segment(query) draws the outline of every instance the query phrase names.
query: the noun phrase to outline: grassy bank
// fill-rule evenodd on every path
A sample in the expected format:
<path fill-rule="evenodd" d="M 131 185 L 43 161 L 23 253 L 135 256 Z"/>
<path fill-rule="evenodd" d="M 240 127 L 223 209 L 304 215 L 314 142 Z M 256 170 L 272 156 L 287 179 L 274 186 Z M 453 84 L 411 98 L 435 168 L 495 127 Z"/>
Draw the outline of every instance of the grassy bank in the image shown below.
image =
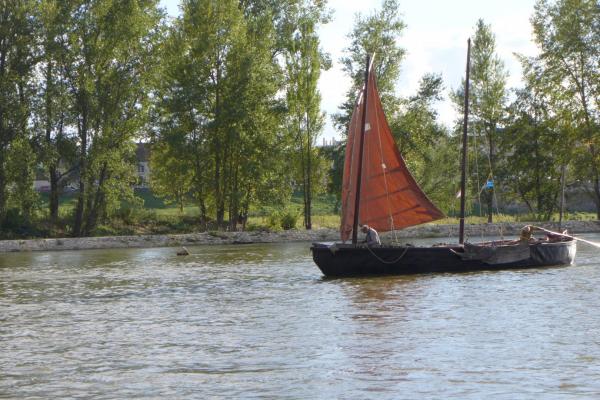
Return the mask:
<path fill-rule="evenodd" d="M 136 190 L 136 201 L 132 204 L 123 204 L 121 208 L 115 211 L 110 219 L 99 225 L 95 232 L 95 236 L 133 235 L 146 234 L 165 234 L 198 232 L 203 229 L 199 222 L 199 211 L 197 206 L 188 205 L 181 211 L 176 207 L 166 203 L 148 190 Z M 14 239 L 44 237 L 64 237 L 69 235 L 76 201 L 76 194 L 66 194 L 60 197 L 59 220 L 57 224 L 50 224 L 48 217 L 48 194 L 42 193 L 40 197 L 39 211 L 30 222 L 14 218 L 9 226 L 3 226 L 0 232 L 0 239 Z M 268 205 L 252 210 L 245 228 L 249 231 L 267 230 L 275 231 L 293 227 L 301 229 L 303 225 L 302 208 L 303 210 L 302 195 L 298 192 L 285 207 L 274 205 Z M 335 199 L 334 195 L 320 195 L 313 200 L 312 224 L 314 229 L 325 228 L 337 229 L 340 224 L 340 216 L 334 213 Z M 529 214 L 494 215 L 494 222 L 515 223 L 537 221 L 536 217 Z M 564 220 L 588 221 L 597 219 L 593 213 L 566 213 Z M 471 216 L 465 221 L 470 224 L 482 224 L 488 222 L 486 217 Z M 432 223 L 435 224 L 458 224 L 458 218 L 450 217 Z M 550 220 L 558 222 L 558 213 Z M 216 230 L 216 227 L 209 227 L 209 230 Z"/>

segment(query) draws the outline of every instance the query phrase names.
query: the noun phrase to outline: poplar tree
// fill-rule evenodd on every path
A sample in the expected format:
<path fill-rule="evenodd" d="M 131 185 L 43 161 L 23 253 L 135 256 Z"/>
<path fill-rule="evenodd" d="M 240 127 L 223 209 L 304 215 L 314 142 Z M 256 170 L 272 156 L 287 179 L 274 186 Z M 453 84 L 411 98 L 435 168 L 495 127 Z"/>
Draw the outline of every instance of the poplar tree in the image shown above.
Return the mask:
<path fill-rule="evenodd" d="M 286 94 L 288 110 L 288 119 L 289 129 L 294 132 L 296 147 L 295 155 L 300 173 L 298 174 L 303 194 L 303 203 L 304 225 L 306 229 L 312 229 L 311 208 L 313 194 L 320 188 L 314 182 L 323 179 L 320 168 L 316 168 L 319 164 L 319 155 L 315 147 L 317 138 L 324 124 L 324 115 L 320 110 L 321 96 L 318 90 L 317 85 L 321 70 L 329 68 L 330 63 L 327 57 L 319 48 L 319 40 L 316 31 L 319 24 L 328 22 L 328 16 L 322 2 L 305 1 L 289 7 L 285 27 L 287 41 L 285 52 Z"/>
<path fill-rule="evenodd" d="M 363 87 L 364 83 L 365 64 L 367 55 L 371 56 L 375 55 L 375 70 L 379 92 L 386 115 L 390 117 L 396 112 L 399 106 L 400 99 L 395 93 L 395 85 L 399 77 L 401 63 L 405 55 L 405 50 L 398 45 L 398 40 L 405 27 L 400 14 L 398 0 L 384 0 L 380 9 L 366 16 L 359 13 L 356 17 L 353 29 L 347 36 L 350 41 L 350 45 L 344 49 L 344 56 L 340 59 L 344 72 L 352 79 L 352 84 L 346 95 L 346 99 L 340 107 L 341 111 L 333 116 L 334 123 L 339 132 L 345 135 L 359 90 Z"/>
<path fill-rule="evenodd" d="M 471 63 L 469 105 L 469 122 L 470 134 L 477 142 L 476 149 L 474 145 L 470 146 L 478 153 L 471 158 L 476 160 L 479 177 L 473 186 L 483 196 L 483 200 L 487 206 L 488 223 L 493 222 L 492 211 L 494 196 L 495 176 L 496 164 L 498 156 L 497 151 L 501 124 L 504 114 L 507 93 L 506 82 L 508 75 L 503 62 L 496 53 L 495 36 L 492 31 L 490 25 L 479 19 L 476 25 L 471 52 Z M 462 87 L 453 93 L 452 97 L 458 109 L 462 112 L 464 101 L 464 80 Z M 481 176 L 486 177 L 491 181 L 491 187 L 485 184 L 481 187 Z"/>
<path fill-rule="evenodd" d="M 339 107 L 340 111 L 332 116 L 334 125 L 342 137 L 346 137 L 349 122 L 360 90 L 364 84 L 365 65 L 367 56 L 375 56 L 374 62 L 378 88 L 386 116 L 390 120 L 395 117 L 399 109 L 401 100 L 395 93 L 395 85 L 399 77 L 401 63 L 405 55 L 405 50 L 398 45 L 398 40 L 405 27 L 399 11 L 399 2 L 395 0 L 384 0 L 380 9 L 374 11 L 368 15 L 357 14 L 352 31 L 347 36 L 351 44 L 344 50 L 344 54 L 340 61 L 346 74 L 351 78 L 352 84 L 346 94 L 345 100 Z M 335 149 L 334 160 L 330 189 L 336 196 L 336 202 L 340 204 L 341 185 L 343 170 L 343 153 L 346 147 L 342 144 Z"/>

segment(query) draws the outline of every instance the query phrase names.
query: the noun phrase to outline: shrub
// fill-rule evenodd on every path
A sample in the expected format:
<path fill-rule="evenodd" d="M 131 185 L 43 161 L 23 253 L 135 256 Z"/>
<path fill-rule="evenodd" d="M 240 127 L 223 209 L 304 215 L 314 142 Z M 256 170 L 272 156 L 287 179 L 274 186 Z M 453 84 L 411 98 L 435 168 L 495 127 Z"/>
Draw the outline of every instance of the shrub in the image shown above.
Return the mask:
<path fill-rule="evenodd" d="M 279 230 L 281 229 L 286 230 L 294 229 L 296 226 L 299 217 L 297 213 L 289 209 L 284 209 L 273 212 L 267 218 L 267 224 L 270 230 Z"/>
<path fill-rule="evenodd" d="M 289 210 L 287 210 L 280 213 L 280 225 L 282 229 L 287 230 L 294 229 L 296 226 L 299 216 L 295 213 Z"/>

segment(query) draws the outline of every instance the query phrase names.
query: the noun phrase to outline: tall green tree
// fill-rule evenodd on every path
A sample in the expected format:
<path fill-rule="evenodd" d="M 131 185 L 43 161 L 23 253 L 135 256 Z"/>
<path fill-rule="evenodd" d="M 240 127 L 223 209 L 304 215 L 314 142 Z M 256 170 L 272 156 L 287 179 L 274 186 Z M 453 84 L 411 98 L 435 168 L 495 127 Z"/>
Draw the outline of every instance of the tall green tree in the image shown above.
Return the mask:
<path fill-rule="evenodd" d="M 299 171 L 299 179 L 303 194 L 304 225 L 306 229 L 312 229 L 311 212 L 312 197 L 319 185 L 314 185 L 314 177 L 321 170 L 315 167 L 319 162 L 319 154 L 315 148 L 316 140 L 324 124 L 324 115 L 320 110 L 321 96 L 317 87 L 318 80 L 322 69 L 328 69 L 330 65 L 328 58 L 319 50 L 319 40 L 316 30 L 319 24 L 328 22 L 328 17 L 323 2 L 303 1 L 288 8 L 286 23 L 287 44 L 284 54 L 285 58 L 286 90 L 289 129 L 294 132 L 297 150 L 295 154 Z"/>
<path fill-rule="evenodd" d="M 59 208 L 59 196 L 68 176 L 78 167 L 75 161 L 76 141 L 68 128 L 74 123 L 71 111 L 73 100 L 68 91 L 65 71 L 70 66 L 66 63 L 70 46 L 67 39 L 71 23 L 71 15 L 74 11 L 77 4 L 75 1 L 41 0 L 38 4 L 37 12 L 38 22 L 36 33 L 39 51 L 37 68 L 39 72 L 38 77 L 35 81 L 37 92 L 33 116 L 37 139 L 39 158 L 47 170 L 50 185 L 49 202 L 49 213 L 52 223 L 57 221 Z"/>
<path fill-rule="evenodd" d="M 352 84 L 346 95 L 346 99 L 340 107 L 341 111 L 333 116 L 334 123 L 339 132 L 345 135 L 359 90 L 364 84 L 365 61 L 368 55 L 375 55 L 375 68 L 379 93 L 387 116 L 390 117 L 397 111 L 400 100 L 394 88 L 400 73 L 400 66 L 406 52 L 398 43 L 398 39 L 406 26 L 401 18 L 398 0 L 384 0 L 380 9 L 367 16 L 358 14 L 352 30 L 348 35 L 351 44 L 344 50 L 344 55 L 340 60 L 344 71 L 352 80 Z"/>
<path fill-rule="evenodd" d="M 475 168 L 482 176 L 493 180 L 496 169 L 498 143 L 507 95 L 506 82 L 508 75 L 503 62 L 496 53 L 495 37 L 490 26 L 481 19 L 476 24 L 471 55 L 470 89 L 469 96 L 469 124 L 471 137 L 477 141 L 472 146 L 477 153 L 473 156 L 477 164 Z M 492 212 L 494 196 L 494 187 L 487 186 L 481 187 L 482 182 L 479 176 L 473 186 L 477 188 L 477 192 L 483 197 L 482 201 L 487 205 L 487 214 L 489 223 L 493 221 Z M 462 112 L 464 101 L 464 80 L 462 87 L 453 93 L 452 97 L 458 108 Z"/>
<path fill-rule="evenodd" d="M 73 100 L 72 108 L 79 146 L 78 152 L 79 190 L 74 217 L 73 234 L 77 236 L 93 234 L 99 220 L 103 218 L 125 198 L 133 196 L 132 184 L 135 180 L 133 165 L 134 139 L 140 135 L 145 122 L 147 97 L 146 83 L 153 64 L 152 56 L 157 30 L 161 19 L 156 0 L 97 0 L 78 2 L 73 10 L 68 40 L 69 46 L 65 69 L 67 84 Z"/>
<path fill-rule="evenodd" d="M 241 4 L 237 1 L 191 0 L 182 3 L 182 15 L 175 23 L 165 44 L 160 84 L 157 90 L 157 111 L 161 116 L 161 127 L 157 140 L 170 146 L 181 141 L 187 144 L 188 151 L 180 157 L 193 171 L 192 186 L 188 189 L 199 205 L 202 220 L 206 223 L 210 213 L 214 215 L 215 225 L 220 228 L 237 229 L 238 221 L 245 220 L 251 205 L 260 199 L 277 197 L 277 192 L 290 186 L 283 181 L 289 175 L 275 172 L 285 170 L 281 165 L 284 161 L 283 152 L 290 141 L 282 136 L 281 115 L 283 108 L 276 93 L 282 86 L 281 73 L 276 57 L 277 42 L 272 7 L 260 2 L 245 2 Z"/>
<path fill-rule="evenodd" d="M 346 94 L 345 101 L 339 106 L 340 112 L 332 116 L 333 123 L 339 133 L 345 137 L 358 94 L 364 83 L 365 66 L 367 55 L 371 56 L 375 55 L 374 62 L 378 88 L 384 109 L 389 120 L 395 117 L 402 100 L 396 95 L 395 86 L 400 74 L 400 66 L 406 51 L 398 45 L 398 40 L 405 27 L 399 8 L 399 2 L 395 0 L 384 0 L 380 9 L 375 11 L 368 15 L 357 14 L 352 31 L 347 36 L 351 44 L 344 50 L 344 56 L 340 59 L 344 72 L 352 79 L 352 84 Z M 330 189 L 336 196 L 336 202 L 340 205 L 341 187 L 343 171 L 343 153 L 345 145 L 337 146 L 332 157 L 338 161 L 333 163 Z"/>
<path fill-rule="evenodd" d="M 390 121 L 392 131 L 399 149 L 413 175 L 421 187 L 438 206 L 449 211 L 454 203 L 454 195 L 458 186 L 458 158 L 459 153 L 456 141 L 449 137 L 447 130 L 439 121 L 437 111 L 435 107 L 436 103 L 442 100 L 444 86 L 441 74 L 427 73 L 421 78 L 417 92 L 406 99 L 402 99 L 400 110 Z"/>
<path fill-rule="evenodd" d="M 540 55 L 530 61 L 539 67 L 547 83 L 546 89 L 552 97 L 551 104 L 553 113 L 566 117 L 565 121 L 569 121 L 574 135 L 568 142 L 572 144 L 574 149 L 574 162 L 580 179 L 591 184 L 590 194 L 596 205 L 597 216 L 600 220 L 600 76 L 599 72 L 600 60 L 600 7 L 596 0 L 559 0 L 555 1 L 537 0 L 535 7 L 535 12 L 531 19 L 534 31 L 534 39 L 540 51 Z"/>
<path fill-rule="evenodd" d="M 565 165 L 569 157 L 570 149 L 561 145 L 567 136 L 560 117 L 551 112 L 550 97 L 547 90 L 547 77 L 542 74 L 539 68 L 533 68 L 522 58 L 526 83 L 524 88 L 516 90 L 515 99 L 508 108 L 504 131 L 498 144 L 505 157 L 498 162 L 499 172 L 509 184 L 502 185 L 504 194 L 524 203 L 532 214 L 536 214 L 536 219 L 543 220 L 549 219 L 556 208 L 560 187 L 561 165 Z"/>
<path fill-rule="evenodd" d="M 30 135 L 29 123 L 31 99 L 33 93 L 30 81 L 36 61 L 34 42 L 35 38 L 35 5 L 33 1 L 0 1 L 0 221 L 4 221 L 11 192 L 11 184 L 15 183 L 14 179 L 26 178 L 28 180 L 18 182 L 17 189 L 32 184 L 32 177 L 28 169 L 31 163 L 9 163 L 13 150 L 17 153 L 13 159 L 22 157 L 24 151 L 28 160 L 33 156 L 28 142 Z M 25 205 L 26 211 L 27 213 L 30 205 Z M 17 208 L 20 203 L 17 196 Z M 14 172 L 14 167 L 21 170 Z"/>

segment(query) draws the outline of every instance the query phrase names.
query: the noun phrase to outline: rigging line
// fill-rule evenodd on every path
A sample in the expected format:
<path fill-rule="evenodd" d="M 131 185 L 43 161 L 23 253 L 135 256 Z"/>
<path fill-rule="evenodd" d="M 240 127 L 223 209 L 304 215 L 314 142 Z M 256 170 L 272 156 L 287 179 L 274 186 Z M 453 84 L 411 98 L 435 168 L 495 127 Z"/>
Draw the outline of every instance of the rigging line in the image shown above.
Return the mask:
<path fill-rule="evenodd" d="M 364 221 L 369 220 L 371 215 L 370 208 L 370 202 L 366 200 L 366 198 L 371 189 L 368 178 L 371 173 L 371 160 L 370 156 L 371 154 L 370 141 L 365 140 L 364 145 L 364 155 L 363 166 L 364 172 L 363 176 L 364 186 L 363 184 L 364 189 L 361 194 L 361 199 L 364 195 L 365 201 L 361 201 L 361 204 L 364 204 L 366 209 L 365 211 Z M 365 128 L 365 137 L 368 133 L 370 135 L 369 131 L 373 131 L 371 127 L 368 132 Z M 369 123 L 371 122 L 367 122 L 368 116 L 365 120 L 365 124 Z"/>
<path fill-rule="evenodd" d="M 475 143 L 474 147 L 475 151 L 475 159 L 476 175 L 477 187 L 481 187 L 479 175 L 478 162 L 478 151 L 477 134 L 475 131 L 473 136 Z M 480 217 L 481 219 L 482 215 L 481 193 L 481 190 L 478 194 L 479 218 Z M 481 240 L 483 241 L 484 234 L 483 230 L 483 226 L 482 224 L 480 230 Z"/>
<path fill-rule="evenodd" d="M 475 160 L 475 171 L 476 177 L 477 187 L 480 187 L 479 171 L 478 166 L 478 151 L 477 134 L 478 133 L 474 132 L 473 137 L 475 142 L 473 148 L 474 146 L 475 154 L 474 158 Z M 481 200 L 480 193 L 478 194 L 479 210 L 479 217 L 483 216 L 482 215 Z"/>
<path fill-rule="evenodd" d="M 359 94 L 355 104 L 355 109 L 353 112 L 352 117 L 350 123 L 350 130 L 354 132 L 351 142 L 352 142 L 352 148 L 350 154 L 350 170 L 349 172 L 350 176 L 354 176 L 353 171 L 358 167 L 355 165 L 356 139 L 360 136 L 356 134 L 357 122 L 360 118 L 353 119 L 355 111 L 360 107 L 362 99 L 362 92 Z M 348 181 L 348 190 L 346 196 L 346 200 L 347 208 L 354 210 L 354 204 L 350 205 L 350 201 L 352 198 L 351 193 L 351 189 L 352 183 Z M 345 224 L 349 222 L 343 215 L 342 218 Z M 357 117 L 361 117 L 358 114 Z"/>
<path fill-rule="evenodd" d="M 398 240 L 395 229 L 393 216 L 391 207 L 391 203 L 389 194 L 389 190 L 387 180 L 387 166 L 383 157 L 383 153 L 381 137 L 381 132 L 380 127 L 379 120 L 381 109 L 376 107 L 376 121 L 378 137 L 380 157 L 381 159 L 381 166 L 383 174 L 384 182 L 384 186 L 386 194 L 386 198 L 388 209 L 390 228 L 393 233 L 394 239 L 397 243 Z"/>
<path fill-rule="evenodd" d="M 401 260 L 404 256 L 408 250 L 409 247 L 405 247 L 405 248 L 401 255 L 396 259 L 391 261 L 387 261 L 376 255 L 373 251 L 369 245 L 366 246 L 369 251 L 376 259 L 385 264 L 394 264 Z"/>
<path fill-rule="evenodd" d="M 491 169 L 491 162 L 490 165 L 490 176 L 492 177 L 492 181 L 494 181 L 493 194 L 493 202 L 495 202 L 496 213 L 499 217 L 500 214 L 499 209 L 499 204 L 497 196 L 496 186 L 494 177 L 494 173 Z M 500 235 L 502 240 L 504 239 L 503 232 L 503 226 L 504 222 L 500 221 L 499 224 L 500 231 Z"/>
<path fill-rule="evenodd" d="M 492 191 L 493 197 L 492 202 L 495 203 L 496 214 L 500 216 L 499 207 L 499 203 L 498 203 L 496 187 L 495 182 L 495 174 L 493 168 L 492 170 L 491 158 L 489 153 L 486 153 L 489 169 L 488 180 L 490 180 L 491 179 L 494 184 Z M 501 238 L 503 239 L 503 222 L 500 222 L 499 225 Z M 485 186 L 485 184 L 481 189 L 480 193 L 484 190 Z"/>

